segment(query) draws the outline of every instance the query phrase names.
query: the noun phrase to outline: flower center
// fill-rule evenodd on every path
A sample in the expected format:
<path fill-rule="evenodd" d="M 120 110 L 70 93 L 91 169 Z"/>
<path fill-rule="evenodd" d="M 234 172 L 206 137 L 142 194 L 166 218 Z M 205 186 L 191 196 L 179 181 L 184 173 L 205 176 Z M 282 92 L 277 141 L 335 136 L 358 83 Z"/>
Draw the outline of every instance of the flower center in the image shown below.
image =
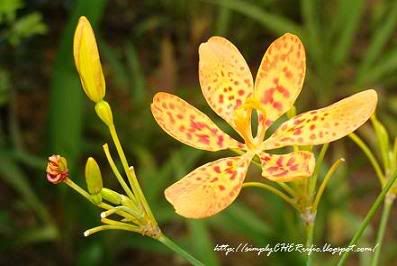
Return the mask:
<path fill-rule="evenodd" d="M 259 111 L 263 116 L 267 116 L 264 109 L 257 99 L 252 97 L 247 99 L 245 103 L 235 110 L 233 120 L 234 118 L 234 123 L 238 132 L 244 140 L 249 150 L 254 150 L 261 144 L 262 140 L 259 138 L 253 138 L 252 133 L 251 124 L 251 120 L 252 112 L 254 109 Z"/>

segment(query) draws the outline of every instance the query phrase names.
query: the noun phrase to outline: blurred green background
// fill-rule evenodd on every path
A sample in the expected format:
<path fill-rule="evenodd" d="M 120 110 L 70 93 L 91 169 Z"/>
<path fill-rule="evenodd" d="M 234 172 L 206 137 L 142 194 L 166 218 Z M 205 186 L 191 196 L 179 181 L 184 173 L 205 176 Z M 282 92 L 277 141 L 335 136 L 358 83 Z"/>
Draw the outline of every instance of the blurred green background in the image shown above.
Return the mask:
<path fill-rule="evenodd" d="M 219 215 L 205 220 L 188 220 L 176 215 L 163 196 L 163 189 L 196 167 L 223 155 L 199 151 L 179 143 L 164 133 L 152 118 L 149 107 L 153 95 L 158 91 L 169 91 L 186 99 L 227 129 L 206 104 L 199 87 L 198 76 L 198 45 L 213 35 L 223 35 L 237 45 L 255 74 L 266 48 L 274 39 L 286 32 L 298 34 L 305 44 L 308 68 L 303 91 L 297 102 L 298 112 L 321 107 L 366 88 L 375 88 L 379 95 L 378 115 L 391 133 L 397 131 L 397 1 L 393 0 L 281 0 L 220 0 L 149 0 L 145 1 L 113 0 L 0 0 L 0 265 L 185 265 L 184 261 L 156 242 L 138 235 L 112 231 L 102 232 L 84 239 L 83 231 L 100 223 L 98 210 L 64 185 L 54 186 L 45 181 L 46 158 L 53 153 L 67 157 L 73 179 L 81 185 L 86 156 L 94 156 L 101 164 L 106 186 L 119 190 L 101 149 L 102 143 L 111 142 L 106 129 L 96 116 L 92 105 L 83 94 L 72 59 L 72 37 L 79 15 L 87 15 L 95 29 L 107 83 L 107 98 L 114 110 L 115 121 L 130 162 L 134 164 L 143 189 L 164 232 L 208 265 L 304 265 L 305 258 L 300 254 L 279 253 L 268 257 L 245 253 L 226 255 L 212 251 L 216 243 L 235 245 L 243 243 L 259 246 L 281 242 L 303 243 L 304 238 L 298 215 L 278 198 L 268 193 L 247 188 L 233 205 Z M 380 190 L 380 186 L 367 159 L 348 138 L 332 144 L 326 158 L 328 164 L 343 156 L 348 162 L 336 172 L 320 206 L 315 234 L 315 244 L 327 243 L 337 246 L 346 245 Z M 388 227 L 380 265 L 397 265 L 397 225 L 391 222 Z M 379 218 L 378 214 L 361 242 L 360 246 L 372 246 Z M 315 265 L 334 265 L 338 256 L 315 254 Z M 373 130 L 367 124 L 358 131 L 371 146 L 375 145 Z M 350 257 L 349 265 L 368 265 L 371 253 Z M 395 207 L 390 216 L 392 222 L 397 215 Z M 258 172 L 253 171 L 249 178 L 257 178 Z"/>

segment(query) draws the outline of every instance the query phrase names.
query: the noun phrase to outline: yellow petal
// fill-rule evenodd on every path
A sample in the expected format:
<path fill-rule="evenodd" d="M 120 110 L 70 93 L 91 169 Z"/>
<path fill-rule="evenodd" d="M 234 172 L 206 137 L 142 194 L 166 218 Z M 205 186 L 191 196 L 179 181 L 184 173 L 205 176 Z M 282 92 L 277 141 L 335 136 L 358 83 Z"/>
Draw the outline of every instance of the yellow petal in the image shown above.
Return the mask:
<path fill-rule="evenodd" d="M 263 58 L 256 77 L 255 84 L 255 97 L 263 104 L 266 111 L 266 118 L 261 114 L 259 117 L 260 125 L 260 132 L 268 127 L 278 118 L 292 107 L 301 90 L 305 75 L 306 64 L 305 61 L 305 52 L 303 44 L 297 36 L 287 33 L 274 41 L 267 50 Z"/>
<path fill-rule="evenodd" d="M 321 109 L 307 112 L 299 115 L 283 123 L 274 133 L 271 137 L 264 142 L 264 149 L 271 149 L 293 145 L 316 145 L 331 142 L 346 136 L 354 131 L 368 120 L 375 110 L 377 102 L 377 93 L 373 90 L 367 90 L 343 99 L 336 103 Z"/>
<path fill-rule="evenodd" d="M 248 97 L 252 95 L 253 89 L 253 79 L 247 63 L 236 47 L 226 39 L 221 37 L 212 37 L 206 42 L 201 44 L 199 48 L 199 75 L 202 91 L 208 103 L 215 112 L 234 127 L 233 114 L 235 109 L 242 105 Z"/>
<path fill-rule="evenodd" d="M 98 103 L 105 95 L 105 81 L 100 60 L 95 37 L 93 30 L 87 18 L 83 16 L 79 20 L 74 37 L 74 54 L 75 64 L 80 76 L 81 81 L 84 91 L 91 100 Z"/>
<path fill-rule="evenodd" d="M 259 154 L 262 165 L 262 176 L 263 176 L 273 181 L 280 182 L 286 182 L 295 180 L 301 178 L 311 176 L 313 172 L 315 164 L 315 160 L 314 156 L 311 152 L 303 151 L 291 152 L 293 153 L 279 155 L 263 153 Z"/>
<path fill-rule="evenodd" d="M 186 144 L 196 148 L 211 151 L 215 151 L 232 148 L 242 147 L 242 144 L 233 139 L 216 126 L 206 115 L 185 101 L 174 95 L 161 92 L 155 95 L 151 107 L 152 113 L 157 122 L 162 128 L 163 130 L 176 139 Z"/>
<path fill-rule="evenodd" d="M 239 194 L 243 182 L 252 156 L 246 156 L 232 157 L 220 159 L 216 161 L 208 163 L 196 169 L 180 180 L 166 189 L 165 194 L 166 199 L 174 206 L 175 210 L 178 214 L 188 218 L 203 218 L 211 216 L 221 211 L 231 204 Z"/>

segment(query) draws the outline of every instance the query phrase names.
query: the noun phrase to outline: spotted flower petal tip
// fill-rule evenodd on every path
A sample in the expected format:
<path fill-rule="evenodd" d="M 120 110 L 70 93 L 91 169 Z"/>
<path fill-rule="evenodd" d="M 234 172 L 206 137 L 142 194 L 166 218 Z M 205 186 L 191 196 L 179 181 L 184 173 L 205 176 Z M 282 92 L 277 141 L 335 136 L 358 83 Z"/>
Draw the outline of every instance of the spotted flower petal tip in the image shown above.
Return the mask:
<path fill-rule="evenodd" d="M 165 197 L 173 206 L 179 215 L 189 218 L 205 218 L 216 214 L 231 204 L 237 197 L 241 189 L 251 158 L 248 156 L 240 156 L 236 157 L 231 157 L 220 159 L 216 161 L 208 163 L 194 170 L 179 181 L 169 187 L 165 191 Z"/>
<path fill-rule="evenodd" d="M 173 137 L 181 142 L 196 148 L 211 151 L 215 151 L 233 148 L 242 147 L 243 145 L 225 133 L 206 115 L 196 108 L 177 96 L 168 93 L 160 92 L 154 96 L 151 106 L 151 110 L 156 122 L 160 125 L 163 130 Z"/>
<path fill-rule="evenodd" d="M 353 95 L 326 107 L 300 114 L 285 122 L 263 143 L 266 150 L 293 145 L 317 145 L 331 142 L 339 139 L 353 132 L 368 120 L 375 111 L 377 103 L 377 94 L 375 90 L 370 89 Z"/>
<path fill-rule="evenodd" d="M 67 166 L 67 162 L 65 158 L 60 156 L 61 155 L 53 155 L 48 158 L 47 170 L 46 168 L 47 175 L 47 179 L 50 183 L 57 184 L 58 184 L 66 180 L 69 176 L 69 172 Z"/>

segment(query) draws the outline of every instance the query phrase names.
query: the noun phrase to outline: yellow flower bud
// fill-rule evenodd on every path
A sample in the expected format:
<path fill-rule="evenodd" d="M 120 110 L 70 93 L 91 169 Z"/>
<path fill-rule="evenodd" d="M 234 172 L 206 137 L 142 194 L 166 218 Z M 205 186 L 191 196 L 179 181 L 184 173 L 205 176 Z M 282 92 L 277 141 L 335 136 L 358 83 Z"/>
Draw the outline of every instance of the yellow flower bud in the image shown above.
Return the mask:
<path fill-rule="evenodd" d="M 114 125 L 113 124 L 113 120 L 112 113 L 111 109 L 109 105 L 106 101 L 101 101 L 95 104 L 95 110 L 100 119 L 108 126 Z"/>
<path fill-rule="evenodd" d="M 92 27 L 86 17 L 82 16 L 79 20 L 74 37 L 74 54 L 75 64 L 80 77 L 83 89 L 86 94 L 92 101 L 97 102 L 101 101 L 105 95 L 105 82 L 95 37 Z"/>
<path fill-rule="evenodd" d="M 90 157 L 87 161 L 86 163 L 85 172 L 86 181 L 88 190 L 89 193 L 95 195 L 100 193 L 103 187 L 101 172 L 99 167 L 94 158 Z"/>

